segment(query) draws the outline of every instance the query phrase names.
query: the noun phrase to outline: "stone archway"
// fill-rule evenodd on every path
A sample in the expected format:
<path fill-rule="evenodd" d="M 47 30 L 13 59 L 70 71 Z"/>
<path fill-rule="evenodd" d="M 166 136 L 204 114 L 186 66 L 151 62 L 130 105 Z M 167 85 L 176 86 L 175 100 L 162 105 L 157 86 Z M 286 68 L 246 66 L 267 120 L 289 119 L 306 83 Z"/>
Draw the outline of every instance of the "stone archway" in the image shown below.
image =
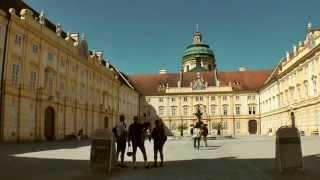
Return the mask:
<path fill-rule="evenodd" d="M 44 131 L 44 135 L 46 140 L 51 141 L 55 139 L 55 112 L 53 108 L 51 107 L 47 107 L 45 111 L 45 116 Z"/>
<path fill-rule="evenodd" d="M 257 132 L 257 121 L 255 120 L 249 120 L 248 123 L 248 128 L 249 134 L 256 134 Z"/>
<path fill-rule="evenodd" d="M 109 118 L 106 116 L 104 119 L 104 128 L 109 128 Z"/>

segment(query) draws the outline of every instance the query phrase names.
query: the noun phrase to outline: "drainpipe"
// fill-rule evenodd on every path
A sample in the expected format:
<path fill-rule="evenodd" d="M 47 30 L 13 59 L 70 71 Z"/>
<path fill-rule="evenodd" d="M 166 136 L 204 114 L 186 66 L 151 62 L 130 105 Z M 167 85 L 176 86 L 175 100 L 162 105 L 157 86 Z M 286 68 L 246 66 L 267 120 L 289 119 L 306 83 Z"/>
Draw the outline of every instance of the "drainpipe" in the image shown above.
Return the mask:
<path fill-rule="evenodd" d="M 4 107 L 5 103 L 4 102 L 5 98 L 4 94 L 5 86 L 4 76 L 5 66 L 7 58 L 7 54 L 8 48 L 7 49 L 8 43 L 9 29 L 9 25 L 11 17 L 11 14 L 9 13 L 7 13 L 7 23 L 5 33 L 5 41 L 4 45 L 3 60 L 2 66 L 1 81 L 0 101 L 0 137 L 0 141 L 4 139 Z"/>

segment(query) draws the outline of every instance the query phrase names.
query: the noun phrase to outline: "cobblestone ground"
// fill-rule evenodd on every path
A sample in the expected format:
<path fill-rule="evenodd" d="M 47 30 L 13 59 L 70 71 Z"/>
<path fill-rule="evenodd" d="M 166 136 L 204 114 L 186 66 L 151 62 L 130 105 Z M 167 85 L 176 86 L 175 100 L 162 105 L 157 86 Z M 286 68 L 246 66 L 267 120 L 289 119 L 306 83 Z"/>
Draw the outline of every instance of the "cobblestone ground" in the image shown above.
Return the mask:
<path fill-rule="evenodd" d="M 203 147 L 199 150 L 193 149 L 191 139 L 186 138 L 178 140 L 169 140 L 165 146 L 165 166 L 160 168 L 144 169 L 142 161 L 141 154 L 138 150 L 139 169 L 135 170 L 131 167 L 131 163 L 127 162 L 128 168 L 122 169 L 118 168 L 110 175 L 90 173 L 88 169 L 90 149 L 88 141 L 79 142 L 75 141 L 63 142 L 8 144 L 0 144 L 0 179 L 6 180 L 15 179 L 72 179 L 76 180 L 89 179 L 135 180 L 168 180 L 173 179 L 178 180 L 182 179 L 187 180 L 239 179 L 274 179 L 278 180 L 288 179 L 292 180 L 299 179 L 320 179 L 320 137 L 302 137 L 302 144 L 304 159 L 305 172 L 297 174 L 280 174 L 275 171 L 275 163 L 274 159 L 275 149 L 275 141 L 273 137 L 241 137 L 241 138 L 221 140 L 210 140 L 208 143 L 209 147 Z M 146 141 L 149 161 L 153 161 L 152 144 Z M 131 161 L 127 157 L 127 161 Z"/>

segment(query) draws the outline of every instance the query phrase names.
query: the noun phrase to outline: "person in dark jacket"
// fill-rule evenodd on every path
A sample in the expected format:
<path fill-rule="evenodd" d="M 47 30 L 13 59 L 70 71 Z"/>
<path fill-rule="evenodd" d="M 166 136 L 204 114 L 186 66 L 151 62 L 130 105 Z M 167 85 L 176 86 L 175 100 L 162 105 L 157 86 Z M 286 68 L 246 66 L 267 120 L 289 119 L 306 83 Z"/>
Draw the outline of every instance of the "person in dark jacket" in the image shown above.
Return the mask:
<path fill-rule="evenodd" d="M 132 158 L 133 156 L 133 166 L 135 170 L 136 168 L 136 156 L 137 148 L 139 147 L 143 155 L 144 160 L 145 164 L 145 168 L 149 168 L 149 165 L 148 165 L 146 152 L 144 144 L 145 138 L 145 132 L 143 124 L 140 124 L 138 121 L 138 117 L 136 116 L 134 116 L 133 122 L 129 127 L 129 132 L 128 139 L 129 145 L 130 147 L 132 142 L 132 147 L 133 153 Z"/>
<path fill-rule="evenodd" d="M 153 128 L 151 135 L 154 141 L 154 167 L 157 167 L 157 157 L 158 151 L 160 154 L 160 158 L 161 162 L 160 163 L 160 167 L 164 166 L 163 165 L 163 147 L 167 139 L 166 133 L 162 123 L 161 120 L 156 120 L 155 123 L 155 128 Z"/>
<path fill-rule="evenodd" d="M 208 147 L 207 142 L 208 131 L 207 124 L 204 124 L 202 128 L 202 135 L 205 147 Z"/>

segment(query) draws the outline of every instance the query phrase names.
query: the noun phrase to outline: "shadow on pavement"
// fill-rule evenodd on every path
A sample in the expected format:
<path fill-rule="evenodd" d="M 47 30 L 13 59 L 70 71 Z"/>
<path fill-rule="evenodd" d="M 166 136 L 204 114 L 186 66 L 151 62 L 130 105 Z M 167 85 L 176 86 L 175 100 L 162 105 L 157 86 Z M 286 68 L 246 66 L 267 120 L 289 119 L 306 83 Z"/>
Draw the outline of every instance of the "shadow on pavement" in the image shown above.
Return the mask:
<path fill-rule="evenodd" d="M 135 170 L 131 168 L 117 169 L 112 175 L 112 179 L 117 180 L 125 180 L 130 179 L 134 180 L 145 179 L 149 177 L 153 180 L 172 180 L 170 179 L 179 180 L 212 180 L 216 179 L 223 180 L 237 180 L 241 179 L 248 180 L 299 180 L 313 180 L 320 179 L 320 173 L 319 168 L 320 160 L 320 156 L 316 155 L 304 157 L 305 173 L 285 174 L 280 174 L 275 168 L 275 159 L 238 159 L 234 157 L 229 157 L 214 159 L 197 159 L 182 161 L 175 161 L 165 162 L 165 167 L 146 169 L 143 167 L 143 163 L 139 163 L 139 168 Z"/>
<path fill-rule="evenodd" d="M 10 156 L 14 154 L 18 154 L 32 152 L 44 151 L 48 150 L 69 149 L 77 148 L 86 146 L 90 145 L 91 140 L 83 140 L 79 141 L 75 140 L 72 140 L 68 141 L 57 141 L 47 142 L 49 141 L 43 142 L 32 142 L 34 141 L 17 143 L 15 142 L 9 143 L 5 143 L 1 142 L 0 145 L 0 157 L 3 156 Z"/>

